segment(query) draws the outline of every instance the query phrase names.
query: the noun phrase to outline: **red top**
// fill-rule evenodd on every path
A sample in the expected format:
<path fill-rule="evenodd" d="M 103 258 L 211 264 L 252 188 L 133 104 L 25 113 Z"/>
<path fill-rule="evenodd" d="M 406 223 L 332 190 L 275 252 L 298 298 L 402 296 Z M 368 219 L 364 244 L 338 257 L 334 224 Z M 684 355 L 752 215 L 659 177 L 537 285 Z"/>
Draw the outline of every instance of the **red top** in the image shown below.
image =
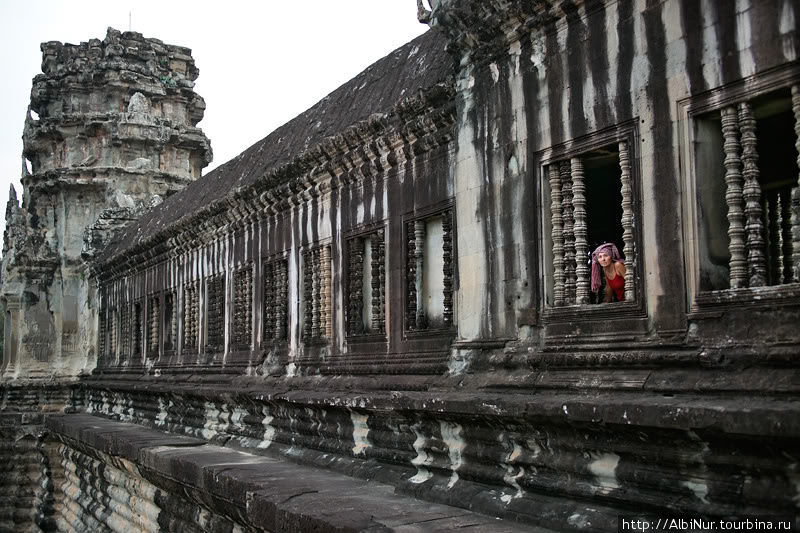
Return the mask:
<path fill-rule="evenodd" d="M 613 291 L 615 296 L 618 301 L 624 301 L 625 299 L 624 289 L 625 285 L 625 281 L 624 276 L 619 275 L 617 272 L 613 279 L 606 277 L 607 282 Z"/>

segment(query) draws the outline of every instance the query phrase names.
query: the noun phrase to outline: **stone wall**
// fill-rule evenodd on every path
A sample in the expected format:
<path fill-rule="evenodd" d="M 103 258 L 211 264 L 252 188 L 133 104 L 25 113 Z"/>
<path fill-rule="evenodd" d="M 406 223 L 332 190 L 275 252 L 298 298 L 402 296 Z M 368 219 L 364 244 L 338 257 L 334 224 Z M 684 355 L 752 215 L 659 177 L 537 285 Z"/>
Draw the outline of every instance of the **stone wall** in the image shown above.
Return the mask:
<path fill-rule="evenodd" d="M 800 196 L 798 158 L 800 90 L 796 1 L 702 2 L 683 1 L 501 2 L 438 0 L 419 12 L 435 29 L 389 55 L 242 154 L 143 214 L 93 257 L 90 274 L 97 284 L 97 366 L 91 375 L 59 386 L 70 401 L 52 404 L 66 416 L 31 419 L 31 430 L 5 432 L 51 471 L 52 492 L 20 491 L 39 512 L 26 520 L 66 530 L 90 527 L 190 530 L 177 516 L 213 517 L 220 530 L 403 530 L 396 517 L 422 500 L 435 503 L 438 519 L 414 515 L 407 524 L 435 530 L 447 517 L 488 532 L 487 515 L 500 530 L 613 531 L 621 513 L 795 516 L 798 503 L 797 414 L 800 295 Z M 623 296 L 608 304 L 591 285 L 590 250 L 602 240 L 617 244 L 625 267 Z M 9 385 L 8 416 L 24 411 L 21 390 Z"/>

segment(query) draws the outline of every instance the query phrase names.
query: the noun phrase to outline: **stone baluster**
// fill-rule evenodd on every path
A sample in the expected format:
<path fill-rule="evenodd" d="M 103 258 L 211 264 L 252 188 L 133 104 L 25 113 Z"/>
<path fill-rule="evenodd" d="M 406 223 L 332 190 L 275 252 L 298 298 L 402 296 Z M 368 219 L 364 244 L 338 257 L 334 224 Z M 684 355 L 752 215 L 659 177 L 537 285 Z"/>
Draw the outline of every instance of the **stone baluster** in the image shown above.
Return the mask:
<path fill-rule="evenodd" d="M 372 306 L 371 329 L 373 333 L 385 333 L 385 247 L 384 230 L 380 229 L 372 235 L 372 262 L 371 266 L 372 272 Z"/>
<path fill-rule="evenodd" d="M 318 338 L 320 335 L 320 301 L 321 295 L 319 249 L 315 248 L 310 252 L 311 263 L 309 266 L 311 271 L 312 291 L 309 306 L 311 314 L 311 338 Z"/>
<path fill-rule="evenodd" d="M 331 264 L 331 247 L 328 243 L 320 248 L 320 270 L 321 276 L 320 299 L 320 335 L 329 339 L 332 338 L 332 312 L 331 305 L 332 301 Z"/>
<path fill-rule="evenodd" d="M 416 319 L 417 315 L 417 291 L 416 287 L 417 273 L 416 250 L 416 244 L 414 228 L 415 222 L 408 222 L 406 225 L 406 244 L 407 248 L 406 267 L 406 324 L 408 329 L 412 330 L 416 329 L 417 325 Z"/>
<path fill-rule="evenodd" d="M 584 168 L 581 159 L 577 157 L 572 157 L 570 163 L 573 185 L 574 230 L 575 241 L 576 275 L 575 304 L 589 304 L 589 270 L 587 262 L 588 250 L 586 212 L 586 204 L 584 174 Z"/>
<path fill-rule="evenodd" d="M 287 260 L 283 259 L 277 263 L 277 282 L 276 296 L 274 302 L 276 321 L 276 329 L 275 338 L 285 340 L 288 335 L 288 294 L 289 290 L 288 283 L 288 264 Z"/>
<path fill-rule="evenodd" d="M 779 190 L 778 200 L 780 211 L 779 223 L 781 240 L 780 252 L 777 257 L 780 259 L 780 277 L 778 283 L 791 283 L 793 274 L 792 267 L 792 190 L 789 187 Z"/>
<path fill-rule="evenodd" d="M 747 261 L 750 287 L 757 287 L 766 285 L 766 268 L 765 245 L 763 235 L 764 229 L 762 220 L 761 197 L 761 189 L 759 183 L 758 154 L 756 148 L 756 121 L 753 115 L 751 104 L 745 102 L 739 103 L 738 116 L 741 135 L 743 176 L 744 180 L 743 195 L 745 203 Z"/>
<path fill-rule="evenodd" d="M 112 309 L 110 323 L 110 338 L 109 342 L 110 348 L 110 356 L 116 356 L 118 349 L 118 337 L 117 328 L 119 327 L 118 312 L 116 309 Z"/>
<path fill-rule="evenodd" d="M 791 240 L 790 246 L 791 250 L 791 258 L 792 282 L 800 282 L 800 183 L 795 183 L 791 193 L 791 210 L 790 214 Z M 800 85 L 796 85 L 792 87 L 792 106 L 795 122 L 796 148 L 799 154 L 797 164 L 800 169 Z"/>
<path fill-rule="evenodd" d="M 770 284 L 775 284 L 780 283 L 781 273 L 783 269 L 781 253 L 782 246 L 781 243 L 782 237 L 781 232 L 780 209 L 779 205 L 780 199 L 775 191 L 767 196 L 765 204 L 766 209 L 768 248 L 769 267 L 768 270 Z"/>
<path fill-rule="evenodd" d="M 453 325 L 454 311 L 453 299 L 454 277 L 453 246 L 453 213 L 450 208 L 442 214 L 443 242 L 442 244 L 443 256 L 443 322 L 445 327 L 449 327 Z"/>
<path fill-rule="evenodd" d="M 726 192 L 725 197 L 728 209 L 730 265 L 730 288 L 736 288 L 747 287 L 747 272 L 743 202 L 738 116 L 735 107 L 731 106 L 722 109 L 722 125 L 725 157 L 724 162 L 725 170 Z"/>
<path fill-rule="evenodd" d="M 564 243 L 562 209 L 561 178 L 558 166 L 557 164 L 551 164 L 547 167 L 550 186 L 551 202 L 551 231 L 553 258 L 553 306 L 560 306 L 564 304 Z"/>
<path fill-rule="evenodd" d="M 99 313 L 98 336 L 98 354 L 102 357 L 106 355 L 106 341 L 107 319 L 107 311 L 105 307 L 101 307 Z"/>
<path fill-rule="evenodd" d="M 629 145 L 627 141 L 620 141 L 618 145 L 622 204 L 622 212 L 621 223 L 623 230 L 623 253 L 625 257 L 625 301 L 631 301 L 635 298 L 634 281 L 634 272 L 636 261 L 636 253 L 633 229 L 634 225 L 632 180 L 631 173 L 631 166 Z"/>
<path fill-rule="evenodd" d="M 575 272 L 576 268 L 575 261 L 575 242 L 574 229 L 572 179 L 570 165 L 569 161 L 562 161 L 560 164 L 560 170 L 562 189 L 562 210 L 564 222 L 563 228 L 564 244 L 564 303 L 567 305 L 575 303 L 575 291 L 576 287 Z"/>
<path fill-rule="evenodd" d="M 416 311 L 417 317 L 416 321 L 418 329 L 427 327 L 426 318 L 424 310 L 424 301 L 425 295 L 423 289 L 424 263 L 424 254 L 426 230 L 426 225 L 424 220 L 417 220 L 414 224 L 415 254 L 414 258 L 416 265 L 416 271 L 415 288 L 417 296 L 417 307 Z"/>
<path fill-rule="evenodd" d="M 363 333 L 363 318 L 362 313 L 363 305 L 363 269 L 364 239 L 357 237 L 350 240 L 349 247 L 349 262 L 348 319 L 349 333 L 352 335 Z"/>
<path fill-rule="evenodd" d="M 275 339 L 276 335 L 276 322 L 275 309 L 273 300 L 275 296 L 276 270 L 277 262 L 267 262 L 263 264 L 262 271 L 263 288 L 262 295 L 262 323 L 263 341 L 268 342 Z"/>

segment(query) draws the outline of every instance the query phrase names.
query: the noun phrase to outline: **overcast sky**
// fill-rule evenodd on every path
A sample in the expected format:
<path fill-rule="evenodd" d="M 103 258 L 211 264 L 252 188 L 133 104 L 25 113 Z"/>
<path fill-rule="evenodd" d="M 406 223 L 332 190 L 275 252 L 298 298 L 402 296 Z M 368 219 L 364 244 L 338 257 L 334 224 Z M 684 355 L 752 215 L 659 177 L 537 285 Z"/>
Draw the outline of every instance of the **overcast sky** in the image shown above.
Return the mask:
<path fill-rule="evenodd" d="M 104 39 L 108 26 L 124 31 L 130 29 L 171 44 L 190 47 L 200 73 L 195 89 L 206 101 L 205 117 L 199 124 L 211 141 L 215 159 L 204 173 L 235 156 L 312 105 L 378 59 L 424 32 L 428 28 L 417 21 L 415 0 L 296 0 L 288 2 L 264 1 L 147 0 L 121 1 L 0 0 L 0 198 L 0 233 L 5 227 L 4 215 L 9 183 L 14 183 L 21 201 L 21 139 L 33 76 L 41 72 L 40 42 L 58 41 L 76 44 L 94 38 Z"/>

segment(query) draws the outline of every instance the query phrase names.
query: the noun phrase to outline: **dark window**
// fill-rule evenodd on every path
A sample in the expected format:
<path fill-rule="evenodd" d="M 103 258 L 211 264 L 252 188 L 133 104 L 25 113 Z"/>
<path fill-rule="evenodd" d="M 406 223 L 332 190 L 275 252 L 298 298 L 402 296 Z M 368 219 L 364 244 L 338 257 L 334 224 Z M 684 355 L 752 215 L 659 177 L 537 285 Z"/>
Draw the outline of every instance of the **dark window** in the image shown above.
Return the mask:
<path fill-rule="evenodd" d="M 797 97 L 794 111 L 791 91 L 787 88 L 751 100 L 739 102 L 697 117 L 694 122 L 695 134 L 695 163 L 699 245 L 700 290 L 705 291 L 776 285 L 800 281 L 800 231 L 793 233 L 800 223 L 800 194 L 798 186 L 797 118 L 800 114 L 800 93 Z"/>

